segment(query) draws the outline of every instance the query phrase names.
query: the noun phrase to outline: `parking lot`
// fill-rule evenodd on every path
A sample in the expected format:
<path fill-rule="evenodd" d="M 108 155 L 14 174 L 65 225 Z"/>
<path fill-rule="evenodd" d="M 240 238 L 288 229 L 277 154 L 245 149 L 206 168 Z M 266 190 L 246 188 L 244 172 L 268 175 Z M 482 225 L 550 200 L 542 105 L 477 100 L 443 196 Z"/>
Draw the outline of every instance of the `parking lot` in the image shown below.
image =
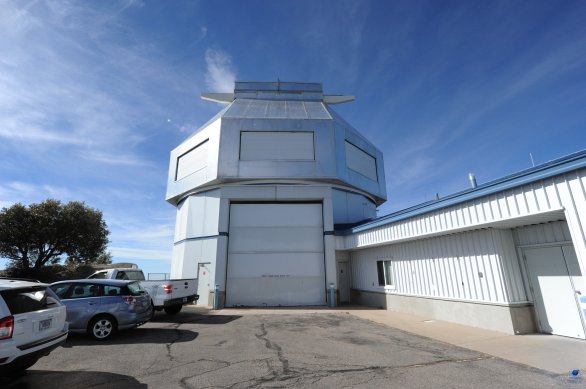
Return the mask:
<path fill-rule="evenodd" d="M 553 374 L 411 334 L 344 313 L 325 310 L 311 313 L 289 310 L 282 314 L 239 314 L 237 310 L 221 315 L 194 307 L 187 307 L 175 317 L 158 313 L 152 321 L 137 329 L 118 333 L 110 342 L 97 342 L 81 335 L 70 335 L 66 344 L 38 362 L 24 376 L 0 379 L 0 386 L 4 388 L 72 388 L 92 387 L 115 388 L 192 388 L 309 387 L 315 388 L 370 387 L 424 388 L 428 387 L 523 388 L 581 387 L 583 382 L 573 382 L 566 376 Z"/>

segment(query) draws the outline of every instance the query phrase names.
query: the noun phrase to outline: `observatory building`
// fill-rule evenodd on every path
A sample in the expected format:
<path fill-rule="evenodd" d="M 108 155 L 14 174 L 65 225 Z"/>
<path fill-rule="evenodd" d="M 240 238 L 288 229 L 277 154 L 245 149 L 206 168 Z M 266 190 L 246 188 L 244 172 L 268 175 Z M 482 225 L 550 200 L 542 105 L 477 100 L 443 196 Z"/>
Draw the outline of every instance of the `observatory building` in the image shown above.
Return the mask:
<path fill-rule="evenodd" d="M 178 208 L 171 274 L 175 278 L 198 278 L 199 304 L 219 307 L 324 305 L 350 302 L 515 334 L 539 332 L 586 339 L 586 150 L 485 183 L 471 182 L 471 188 L 378 218 L 375 209 L 386 200 L 384 164 L 381 152 L 333 110 L 332 105 L 352 101 L 353 97 L 325 95 L 319 83 L 259 82 L 236 82 L 233 93 L 204 94 L 202 98 L 227 104 L 224 109 L 171 152 L 167 200 Z"/>
<path fill-rule="evenodd" d="M 211 303 L 214 285 L 219 285 L 219 302 L 225 306 L 262 306 L 323 305 L 328 302 L 326 290 L 331 283 L 337 289 L 337 270 L 334 236 L 335 226 L 356 224 L 376 217 L 376 207 L 386 200 L 383 153 L 332 110 L 331 105 L 351 101 L 354 97 L 324 95 L 320 83 L 262 82 L 236 82 L 233 94 L 204 94 L 202 98 L 228 104 L 223 110 L 172 151 L 166 200 L 177 207 L 177 219 L 171 277 L 198 277 L 200 300 L 203 304 Z"/>

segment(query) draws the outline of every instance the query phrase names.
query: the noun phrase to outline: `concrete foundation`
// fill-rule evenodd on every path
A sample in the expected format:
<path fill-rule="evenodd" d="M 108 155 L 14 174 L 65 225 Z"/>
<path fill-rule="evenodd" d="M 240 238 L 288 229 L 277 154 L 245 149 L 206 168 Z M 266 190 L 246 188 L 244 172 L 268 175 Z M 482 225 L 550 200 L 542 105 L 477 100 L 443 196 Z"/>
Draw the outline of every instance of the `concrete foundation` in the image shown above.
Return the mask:
<path fill-rule="evenodd" d="M 455 301 L 371 292 L 351 289 L 351 303 L 406 313 L 450 322 L 512 334 L 524 334 L 537 332 L 533 312 L 533 307 L 529 305 L 515 305 L 511 306 L 459 301 Z"/>

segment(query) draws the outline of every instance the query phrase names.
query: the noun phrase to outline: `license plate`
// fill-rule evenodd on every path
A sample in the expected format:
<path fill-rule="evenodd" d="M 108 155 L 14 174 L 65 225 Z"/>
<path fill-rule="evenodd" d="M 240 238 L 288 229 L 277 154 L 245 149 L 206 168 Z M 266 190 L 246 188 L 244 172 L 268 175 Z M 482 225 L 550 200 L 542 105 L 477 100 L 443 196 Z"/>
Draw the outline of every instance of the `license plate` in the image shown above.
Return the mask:
<path fill-rule="evenodd" d="M 52 319 L 50 318 L 48 319 L 47 319 L 39 321 L 38 329 L 39 331 L 43 331 L 48 329 L 50 328 L 52 323 Z"/>
<path fill-rule="evenodd" d="M 185 296 L 182 300 L 183 302 L 187 302 L 187 298 Z"/>

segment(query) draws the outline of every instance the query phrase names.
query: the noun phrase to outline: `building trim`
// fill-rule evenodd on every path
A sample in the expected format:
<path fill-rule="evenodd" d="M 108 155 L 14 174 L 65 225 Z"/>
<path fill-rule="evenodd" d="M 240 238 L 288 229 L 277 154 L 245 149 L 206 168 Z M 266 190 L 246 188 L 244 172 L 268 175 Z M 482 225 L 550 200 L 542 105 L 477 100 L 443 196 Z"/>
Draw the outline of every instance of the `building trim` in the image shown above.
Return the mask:
<path fill-rule="evenodd" d="M 397 293 L 389 291 L 381 291 L 360 289 L 354 288 L 350 288 L 358 292 L 371 293 L 383 295 L 387 295 L 419 298 L 445 301 L 454 302 L 459 302 L 476 304 L 496 306 L 518 307 L 529 306 L 535 305 L 530 301 L 508 302 L 493 302 L 477 300 L 440 297 L 423 295 L 402 293 Z"/>
<path fill-rule="evenodd" d="M 463 203 L 500 192 L 556 176 L 586 167 L 586 150 L 578 152 L 520 172 L 480 185 L 476 188 L 467 190 L 450 195 L 440 199 L 424 203 L 393 213 L 344 231 L 344 235 L 348 235 L 369 230 L 428 213 L 444 208 Z"/>
<path fill-rule="evenodd" d="M 186 238 L 173 243 L 175 244 L 173 245 L 177 245 L 190 241 L 196 241 L 210 239 L 221 237 L 227 237 L 230 235 L 226 232 L 220 232 L 216 235 L 212 235 L 197 237 Z"/>

